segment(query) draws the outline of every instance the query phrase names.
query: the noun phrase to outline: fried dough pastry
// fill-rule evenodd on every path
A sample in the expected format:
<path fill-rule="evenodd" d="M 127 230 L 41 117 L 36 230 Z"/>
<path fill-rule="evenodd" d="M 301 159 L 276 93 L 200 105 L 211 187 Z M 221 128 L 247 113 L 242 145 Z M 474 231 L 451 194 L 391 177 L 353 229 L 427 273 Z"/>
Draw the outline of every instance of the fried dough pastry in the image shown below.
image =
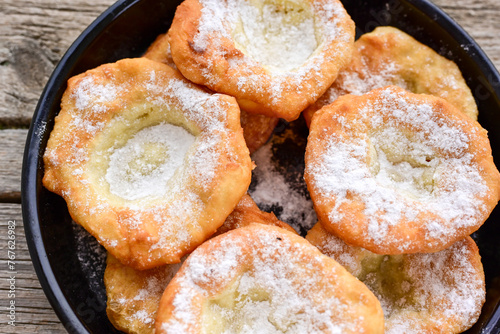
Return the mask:
<path fill-rule="evenodd" d="M 272 134 L 279 120 L 279 118 L 256 114 L 249 113 L 244 110 L 241 110 L 240 119 L 243 130 L 243 136 L 251 154 L 265 144 Z M 162 62 L 176 69 L 176 66 L 172 59 L 170 47 L 168 41 L 167 34 L 162 34 L 152 43 L 144 55 L 145 58 L 157 61 Z"/>
<path fill-rule="evenodd" d="M 460 333 L 471 327 L 478 320 L 485 298 L 485 289 L 484 274 L 478 249 L 472 238 L 468 237 L 456 242 L 450 247 L 439 252 L 426 254 L 378 255 L 362 248 L 348 245 L 339 238 L 329 233 L 318 223 L 308 233 L 306 239 L 314 245 L 324 254 L 336 260 L 352 274 L 365 283 L 381 302 L 385 317 L 385 334 L 414 333 L 431 334 Z"/>
<path fill-rule="evenodd" d="M 304 116 L 309 124 L 313 114 L 323 106 L 331 103 L 341 96 L 346 94 L 361 95 L 375 89 L 391 85 L 399 86 L 414 93 L 434 95 L 443 98 L 474 120 L 477 120 L 478 110 L 473 96 L 463 77 L 459 68 L 454 62 L 443 57 L 427 46 L 422 44 L 409 35 L 394 27 L 377 27 L 374 31 L 363 35 L 353 44 L 355 46 L 351 63 L 339 73 L 338 78 L 319 100 L 304 111 Z"/>
<path fill-rule="evenodd" d="M 189 256 L 162 296 L 156 322 L 156 333 L 361 333 L 382 333 L 384 328 L 382 310 L 378 301 L 370 291 L 335 261 L 324 255 L 300 236 L 280 228 L 258 224 L 251 225 L 225 233 L 202 244 Z"/>
<path fill-rule="evenodd" d="M 136 270 L 124 265 L 108 253 L 107 264 L 104 276 L 104 280 L 107 296 L 107 316 L 116 328 L 127 333 L 136 334 L 144 334 L 153 333 L 156 316 L 161 297 L 168 284 L 180 267 L 180 263 L 161 266 L 147 270 Z M 252 223 L 257 223 L 276 226 L 295 232 L 289 225 L 278 220 L 274 214 L 261 211 L 249 195 L 244 195 L 238 204 L 222 226 L 218 229 L 214 236 L 219 235 L 228 231 L 246 226 Z"/>
<path fill-rule="evenodd" d="M 235 96 L 242 109 L 248 112 L 281 118 L 291 121 L 299 117 L 301 111 L 319 98 L 334 81 L 340 69 L 349 63 L 353 48 L 355 28 L 354 24 L 339 0 L 304 0 L 300 1 L 282 0 L 251 1 L 243 0 L 185 0 L 177 9 L 168 35 L 174 62 L 184 76 L 195 83 L 202 84 L 215 91 Z"/>
<path fill-rule="evenodd" d="M 498 202 L 500 194 L 500 175 L 494 164 L 486 131 L 477 122 L 472 120 L 443 99 L 429 95 L 409 93 L 396 85 L 372 91 L 362 96 L 347 95 L 339 98 L 336 102 L 321 109 L 312 120 L 305 158 L 305 179 L 319 219 L 326 229 L 352 245 L 362 247 L 379 254 L 425 253 L 442 250 L 475 231 L 482 225 Z"/>
<path fill-rule="evenodd" d="M 135 334 L 153 334 L 156 315 L 161 297 L 166 287 L 179 269 L 182 263 L 169 264 L 145 270 L 137 270 L 123 264 L 108 252 L 104 276 L 107 298 L 107 305 L 106 312 L 109 319 L 115 328 L 126 333 Z"/>
<path fill-rule="evenodd" d="M 170 66 L 175 69 L 177 68 L 172 58 L 171 49 L 168 40 L 166 32 L 165 34 L 160 34 L 155 40 L 148 48 L 144 54 L 143 57 L 156 61 L 161 62 Z"/>
<path fill-rule="evenodd" d="M 280 227 L 294 233 L 297 233 L 291 226 L 281 221 L 272 213 L 270 213 L 260 210 L 255 202 L 249 194 L 244 195 L 235 208 L 225 221 L 223 225 L 219 228 L 213 236 L 216 236 L 234 229 L 240 228 L 248 225 L 252 223 L 258 223 L 266 225 L 270 225 Z"/>
<path fill-rule="evenodd" d="M 248 148 L 251 154 L 258 150 L 261 147 L 268 141 L 277 125 L 280 118 L 266 116 L 264 115 L 249 113 L 242 109 L 241 110 L 240 119 L 243 130 L 243 135 Z"/>
<path fill-rule="evenodd" d="M 221 226 L 246 191 L 250 182 L 252 165 L 242 134 L 239 118 L 239 108 L 233 97 L 209 93 L 184 79 L 179 73 L 166 65 L 141 58 L 123 60 L 91 70 L 70 79 L 44 155 L 45 171 L 43 183 L 46 188 L 60 195 L 66 200 L 69 212 L 74 220 L 88 231 L 114 256 L 123 263 L 138 269 L 147 269 L 164 264 L 179 262 L 181 257 L 201 243 Z"/>

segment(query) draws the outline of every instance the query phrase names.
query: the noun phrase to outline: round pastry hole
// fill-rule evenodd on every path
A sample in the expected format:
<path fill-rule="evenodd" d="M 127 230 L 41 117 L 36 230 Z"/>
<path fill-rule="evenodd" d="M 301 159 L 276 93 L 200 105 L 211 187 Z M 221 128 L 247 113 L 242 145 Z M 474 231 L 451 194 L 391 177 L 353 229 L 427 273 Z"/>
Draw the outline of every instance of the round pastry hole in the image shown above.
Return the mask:
<path fill-rule="evenodd" d="M 142 129 L 126 141 L 125 145 L 110 149 L 109 164 L 105 177 L 109 185 L 110 192 L 115 195 L 127 200 L 138 200 L 149 196 L 156 197 L 163 197 L 168 189 L 167 183 L 183 163 L 189 149 L 195 140 L 194 136 L 181 127 L 167 123 L 163 123 Z"/>
<path fill-rule="evenodd" d="M 435 176 L 438 165 L 439 159 L 435 158 L 433 150 L 418 139 L 414 138 L 409 132 L 389 127 L 381 130 L 375 131 L 370 135 L 371 147 L 371 164 L 370 168 L 378 183 L 392 186 L 410 198 L 423 199 L 432 195 L 435 185 Z"/>
<path fill-rule="evenodd" d="M 414 290 L 414 283 L 406 274 L 403 261 L 404 261 L 403 255 L 376 255 L 374 254 L 362 260 L 362 272 L 357 277 L 371 289 L 380 301 L 386 317 L 390 317 L 394 311 L 399 308 L 407 308 L 418 307 L 418 297 L 414 294 L 419 293 Z"/>
<path fill-rule="evenodd" d="M 311 9 L 304 3 L 293 1 L 273 0 L 260 3 L 252 1 L 240 1 L 241 8 L 236 26 L 232 32 L 237 48 L 272 72 L 286 72 L 300 67 L 316 49 L 318 45 L 315 33 L 315 25 Z"/>
<path fill-rule="evenodd" d="M 231 332 L 238 333 L 249 327 L 259 318 L 259 322 L 270 327 L 271 330 L 279 330 L 273 321 L 272 312 L 272 294 L 264 288 L 254 284 L 252 276 L 246 273 L 236 279 L 232 284 L 219 294 L 205 301 L 203 315 L 203 322 L 205 329 L 205 333 L 214 333 Z"/>

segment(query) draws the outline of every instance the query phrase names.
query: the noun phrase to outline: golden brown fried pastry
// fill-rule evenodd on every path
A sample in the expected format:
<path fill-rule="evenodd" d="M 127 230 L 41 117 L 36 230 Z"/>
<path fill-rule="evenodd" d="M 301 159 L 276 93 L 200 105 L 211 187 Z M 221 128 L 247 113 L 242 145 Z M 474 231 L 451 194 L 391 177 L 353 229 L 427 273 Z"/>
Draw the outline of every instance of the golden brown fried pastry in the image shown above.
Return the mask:
<path fill-rule="evenodd" d="M 234 229 L 243 227 L 253 223 L 258 223 L 280 227 L 294 233 L 297 233 L 291 226 L 281 221 L 272 213 L 265 212 L 260 210 L 252 198 L 247 194 L 241 198 L 238 204 L 223 224 L 213 236 L 216 236 Z"/>
<path fill-rule="evenodd" d="M 355 26 L 339 0 L 284 1 L 210 0 L 186 0 L 177 9 L 168 35 L 174 62 L 185 77 L 196 83 L 204 85 L 215 91 L 235 96 L 242 109 L 254 113 L 291 120 L 297 119 L 302 110 L 319 98 L 334 81 L 339 70 L 349 63 L 353 47 Z"/>
<path fill-rule="evenodd" d="M 494 164 L 486 131 L 477 122 L 472 120 L 443 99 L 428 95 L 409 93 L 396 85 L 372 91 L 362 96 L 346 95 L 317 112 L 312 121 L 305 156 L 306 167 L 305 179 L 319 219 L 325 228 L 350 244 L 364 248 L 379 254 L 395 254 L 438 251 L 444 249 L 478 229 L 488 217 L 499 200 L 500 192 L 500 175 Z"/>
<path fill-rule="evenodd" d="M 374 31 L 363 35 L 354 43 L 355 47 L 350 65 L 340 72 L 337 79 L 333 84 L 319 100 L 304 111 L 304 115 L 309 125 L 313 113 L 323 106 L 331 103 L 341 96 L 348 94 L 361 95 L 377 88 L 381 88 L 390 85 L 396 85 L 414 93 L 434 95 L 443 98 L 473 119 L 477 120 L 478 111 L 474 98 L 457 65 L 395 27 L 377 27 Z"/>
<path fill-rule="evenodd" d="M 241 110 L 240 120 L 243 131 L 243 136 L 251 154 L 267 142 L 271 135 L 279 120 L 278 118 L 257 114 L 253 114 L 249 113 L 244 110 Z M 153 42 L 144 55 L 146 58 L 164 63 L 176 69 L 176 66 L 172 59 L 170 47 L 166 33 L 157 37 L 157 39 Z"/>
<path fill-rule="evenodd" d="M 264 115 L 249 113 L 244 110 L 241 110 L 240 118 L 243 131 L 244 138 L 248 148 L 251 154 L 256 151 L 266 143 L 272 135 L 275 128 L 278 123 L 279 118 L 273 117 L 269 117 Z"/>
<path fill-rule="evenodd" d="M 156 61 L 164 63 L 176 69 L 177 68 L 172 58 L 170 45 L 168 41 L 167 35 L 166 33 L 158 36 L 152 44 L 148 48 L 144 54 L 143 57 Z"/>
<path fill-rule="evenodd" d="M 104 276 L 107 296 L 107 316 L 116 328 L 127 333 L 136 333 L 140 334 L 153 333 L 156 315 L 161 297 L 168 284 L 180 267 L 180 263 L 161 266 L 147 270 L 136 270 L 122 264 L 108 253 L 107 264 Z M 253 223 L 257 223 L 276 226 L 295 232 L 289 225 L 278 220 L 274 214 L 260 211 L 249 195 L 244 195 L 238 204 L 222 226 L 218 229 L 214 236 L 234 229 L 243 227 Z"/>
<path fill-rule="evenodd" d="M 208 93 L 186 80 L 169 66 L 143 58 L 122 60 L 112 64 L 106 64 L 70 79 L 44 155 L 45 171 L 43 182 L 48 189 L 62 196 L 66 201 L 72 218 L 90 232 L 114 256 L 123 263 L 138 269 L 146 269 L 168 263 L 175 263 L 211 235 L 220 227 L 246 191 L 250 181 L 252 165 L 242 134 L 239 117 L 239 108 L 234 98 L 224 95 Z"/>
<path fill-rule="evenodd" d="M 355 333 L 382 333 L 384 328 L 382 311 L 379 303 L 370 291 L 335 261 L 324 255 L 300 236 L 280 228 L 258 224 L 251 225 L 231 231 L 209 240 L 196 249 L 187 259 L 167 288 L 161 300 L 156 321 L 156 333 Z"/>
<path fill-rule="evenodd" d="M 451 247 L 436 253 L 423 254 L 379 255 L 359 247 L 351 246 L 326 231 L 319 222 L 308 233 L 306 239 L 318 248 L 324 254 L 336 260 L 352 274 L 365 283 L 381 302 L 385 317 L 385 332 L 389 334 L 412 333 L 450 333 L 460 333 L 471 327 L 478 319 L 485 297 L 485 289 L 484 274 L 478 249 L 471 237 L 455 242 Z"/>
<path fill-rule="evenodd" d="M 106 311 L 109 319 L 115 328 L 126 333 L 137 334 L 152 334 L 154 331 L 155 319 L 161 297 L 166 287 L 181 266 L 181 263 L 165 265 L 150 269 L 144 270 L 137 270 L 123 264 L 108 252 L 106 268 L 104 275 L 104 281 L 106 289 L 107 299 L 107 306 Z"/>

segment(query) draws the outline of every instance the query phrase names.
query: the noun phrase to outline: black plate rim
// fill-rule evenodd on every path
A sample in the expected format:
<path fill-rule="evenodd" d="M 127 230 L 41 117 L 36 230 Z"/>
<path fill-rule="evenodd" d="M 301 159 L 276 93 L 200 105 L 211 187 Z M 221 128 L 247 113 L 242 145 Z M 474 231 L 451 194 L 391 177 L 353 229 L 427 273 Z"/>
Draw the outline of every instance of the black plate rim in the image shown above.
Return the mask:
<path fill-rule="evenodd" d="M 460 25 L 438 6 L 429 0 L 405 0 L 410 4 L 430 18 L 431 18 L 462 46 L 467 48 L 466 52 L 478 66 L 483 74 L 487 73 L 492 75 L 484 77 L 488 77 L 489 89 L 498 99 L 500 96 L 500 73 L 486 54 L 479 45 Z"/>
<path fill-rule="evenodd" d="M 129 8 L 140 0 L 119 0 L 107 9 L 88 26 L 71 45 L 54 69 L 38 101 L 28 133 L 23 158 L 21 184 L 22 216 L 29 251 L 37 277 L 46 296 L 59 319 L 69 333 L 90 333 L 83 323 L 74 312 L 58 283 L 50 264 L 43 240 L 38 214 L 39 210 L 37 197 L 40 192 L 40 186 L 38 172 L 39 161 L 42 157 L 41 138 L 36 132 L 44 130 L 51 102 L 56 96 L 57 89 L 51 89 L 65 84 L 65 78 L 76 63 L 78 58 L 100 33 Z"/>
<path fill-rule="evenodd" d="M 41 189 L 40 177 L 38 173 L 42 156 L 41 137 L 38 132 L 44 130 L 50 107 L 58 91 L 52 88 L 65 84 L 64 80 L 86 48 L 115 20 L 132 6 L 142 0 L 118 0 L 90 24 L 73 43 L 56 66 L 45 87 L 36 106 L 29 131 L 27 136 L 23 159 L 21 185 L 22 215 L 29 252 L 37 275 L 43 290 L 55 312 L 68 332 L 73 333 L 90 333 L 85 325 L 75 313 L 58 284 L 47 255 L 42 235 L 39 219 L 38 195 Z M 487 79 L 488 83 L 486 89 L 498 99 L 500 98 L 500 74 L 484 51 L 464 29 L 439 7 L 428 0 L 403 0 L 425 15 L 432 19 L 461 45 L 467 47 L 466 53 L 470 57 Z M 498 307 L 486 325 L 487 330 L 500 329 L 500 308 Z"/>

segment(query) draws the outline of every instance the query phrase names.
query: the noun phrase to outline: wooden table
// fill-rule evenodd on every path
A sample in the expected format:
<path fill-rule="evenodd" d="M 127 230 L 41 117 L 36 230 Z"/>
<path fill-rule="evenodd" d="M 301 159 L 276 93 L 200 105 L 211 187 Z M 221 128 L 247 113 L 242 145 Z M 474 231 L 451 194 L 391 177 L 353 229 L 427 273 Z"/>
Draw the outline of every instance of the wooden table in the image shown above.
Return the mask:
<path fill-rule="evenodd" d="M 40 94 L 53 68 L 70 44 L 86 26 L 111 4 L 111 0 L 0 0 L 0 255 L 1 262 L 0 277 L 0 333 L 62 333 L 66 332 L 48 302 L 39 284 L 30 259 L 23 230 L 21 211 L 20 185 L 22 158 L 25 141 L 31 117 Z M 500 67 L 500 20 L 500 0 L 433 0 L 465 28 L 480 45 L 499 69 Z M 16 238 L 16 266 L 17 274 L 15 282 L 16 306 L 16 327 L 7 325 L 9 284 L 7 264 L 8 252 L 8 225 L 15 221 Z"/>

